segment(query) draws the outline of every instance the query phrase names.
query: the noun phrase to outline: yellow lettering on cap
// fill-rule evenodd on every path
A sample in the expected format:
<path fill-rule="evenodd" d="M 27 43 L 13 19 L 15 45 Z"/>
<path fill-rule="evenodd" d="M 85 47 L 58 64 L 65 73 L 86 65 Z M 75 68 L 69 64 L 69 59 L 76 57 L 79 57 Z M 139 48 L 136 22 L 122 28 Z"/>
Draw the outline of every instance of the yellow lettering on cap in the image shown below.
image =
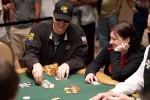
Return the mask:
<path fill-rule="evenodd" d="M 61 6 L 61 10 L 66 11 L 67 11 L 68 7 L 66 6 Z"/>

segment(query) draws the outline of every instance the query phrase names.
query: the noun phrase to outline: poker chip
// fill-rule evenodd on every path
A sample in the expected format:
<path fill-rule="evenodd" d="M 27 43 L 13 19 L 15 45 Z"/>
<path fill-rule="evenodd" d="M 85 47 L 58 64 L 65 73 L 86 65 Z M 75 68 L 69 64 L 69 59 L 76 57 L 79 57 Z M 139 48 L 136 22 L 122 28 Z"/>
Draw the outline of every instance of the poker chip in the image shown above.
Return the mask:
<path fill-rule="evenodd" d="M 66 94 L 70 94 L 72 92 L 70 91 L 66 91 Z"/>
<path fill-rule="evenodd" d="M 65 87 L 64 90 L 65 91 L 69 91 L 69 87 Z"/>
<path fill-rule="evenodd" d="M 58 97 L 56 97 L 54 98 L 50 100 L 60 100 L 60 98 Z"/>
<path fill-rule="evenodd" d="M 30 98 L 30 96 L 25 96 L 24 95 L 23 100 L 29 100 Z"/>
<path fill-rule="evenodd" d="M 74 85 L 71 85 L 70 89 L 69 87 L 65 87 L 64 90 L 66 94 L 78 94 L 78 90 L 81 89 L 79 87 L 73 84 Z"/>
<path fill-rule="evenodd" d="M 54 84 L 49 84 L 49 88 L 54 88 Z"/>
<path fill-rule="evenodd" d="M 78 94 L 77 90 L 76 92 L 71 92 L 74 94 Z"/>
<path fill-rule="evenodd" d="M 74 87 L 69 88 L 72 90 L 77 89 Z"/>
<path fill-rule="evenodd" d="M 75 89 L 73 90 L 71 91 L 73 92 L 77 92 L 77 90 Z"/>

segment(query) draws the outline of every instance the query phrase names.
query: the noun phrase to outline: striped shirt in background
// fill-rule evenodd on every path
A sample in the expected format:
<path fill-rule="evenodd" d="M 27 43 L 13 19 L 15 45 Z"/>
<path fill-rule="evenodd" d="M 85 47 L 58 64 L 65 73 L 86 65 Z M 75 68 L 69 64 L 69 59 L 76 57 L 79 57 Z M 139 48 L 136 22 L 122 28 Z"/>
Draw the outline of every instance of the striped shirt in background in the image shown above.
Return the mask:
<path fill-rule="evenodd" d="M 41 18 L 47 17 L 51 17 L 52 16 L 55 5 L 58 0 L 42 0 L 41 5 Z"/>
<path fill-rule="evenodd" d="M 2 1 L 0 0 L 0 10 L 2 10 Z"/>

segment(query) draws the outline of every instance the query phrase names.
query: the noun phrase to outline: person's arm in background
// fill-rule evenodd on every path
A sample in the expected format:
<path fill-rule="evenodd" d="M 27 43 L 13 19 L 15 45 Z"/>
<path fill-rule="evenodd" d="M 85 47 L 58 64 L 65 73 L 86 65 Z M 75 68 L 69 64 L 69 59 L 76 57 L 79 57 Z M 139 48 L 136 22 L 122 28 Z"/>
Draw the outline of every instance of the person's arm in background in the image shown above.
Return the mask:
<path fill-rule="evenodd" d="M 7 3 L 9 4 L 3 4 L 3 10 L 5 11 L 9 11 L 10 7 L 11 7 L 11 3 Z"/>
<path fill-rule="evenodd" d="M 97 0 L 69 0 L 73 5 L 74 6 L 78 6 L 88 4 L 89 5 L 96 6 L 97 2 Z"/>
<path fill-rule="evenodd" d="M 122 4 L 123 0 L 117 0 L 116 10 L 115 13 L 118 18 L 120 14 L 120 9 L 122 8 Z"/>
<path fill-rule="evenodd" d="M 41 6 L 41 1 L 36 2 L 35 0 L 35 6 L 34 4 L 35 10 L 34 19 L 36 19 L 40 18 Z M 38 22 L 34 22 L 33 25 L 36 25 L 37 23 Z"/>
<path fill-rule="evenodd" d="M 92 5 L 92 6 L 96 6 L 97 2 L 97 0 L 78 0 L 85 4 Z"/>
<path fill-rule="evenodd" d="M 135 6 L 135 4 L 133 0 L 126 0 L 126 1 L 128 5 L 132 10 L 134 13 L 137 13 L 138 11 Z"/>
<path fill-rule="evenodd" d="M 75 7 L 77 7 L 84 4 L 80 1 L 78 0 L 70 0 L 68 1 L 72 3 L 71 4 Z"/>
<path fill-rule="evenodd" d="M 0 18 L 1 16 L 1 9 L 0 11 Z"/>
<path fill-rule="evenodd" d="M 14 21 L 14 16 L 15 6 L 14 2 L 11 2 L 11 6 L 9 12 L 9 21 L 12 22 Z"/>
<path fill-rule="evenodd" d="M 1 18 L 2 8 L 2 1 L 0 0 L 0 16 Z"/>

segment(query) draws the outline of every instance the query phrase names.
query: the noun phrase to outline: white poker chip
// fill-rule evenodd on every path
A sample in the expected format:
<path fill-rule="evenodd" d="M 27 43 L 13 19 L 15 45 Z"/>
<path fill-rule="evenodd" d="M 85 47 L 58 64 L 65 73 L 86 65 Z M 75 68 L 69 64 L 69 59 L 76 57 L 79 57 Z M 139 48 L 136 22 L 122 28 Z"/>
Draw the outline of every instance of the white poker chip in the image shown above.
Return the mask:
<path fill-rule="evenodd" d="M 25 96 L 24 95 L 23 100 L 29 100 L 30 98 L 30 96 Z"/>

